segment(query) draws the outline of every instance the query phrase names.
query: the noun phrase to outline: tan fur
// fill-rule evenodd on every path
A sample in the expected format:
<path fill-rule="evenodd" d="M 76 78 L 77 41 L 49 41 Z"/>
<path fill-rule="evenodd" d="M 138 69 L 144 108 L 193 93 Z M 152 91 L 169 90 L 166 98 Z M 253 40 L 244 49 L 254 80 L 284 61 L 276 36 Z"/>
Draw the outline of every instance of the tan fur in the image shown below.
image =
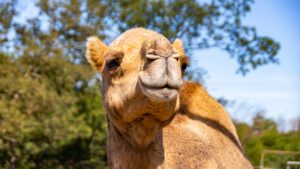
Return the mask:
<path fill-rule="evenodd" d="M 204 88 L 195 83 L 187 82 L 180 89 L 178 97 L 167 102 L 160 102 L 154 101 L 146 97 L 137 85 L 138 81 L 137 76 L 147 61 L 144 57 L 145 53 L 149 52 L 156 45 L 158 45 L 156 53 L 161 56 L 168 55 L 174 51 L 179 54 L 178 65 L 188 64 L 188 60 L 184 52 L 183 44 L 180 40 L 176 40 L 170 47 L 164 36 L 153 31 L 140 28 L 136 28 L 125 32 L 112 43 L 108 47 L 99 40 L 94 38 L 89 39 L 87 45 L 87 58 L 96 71 L 101 71 L 104 79 L 102 86 L 104 103 L 107 110 L 108 130 L 108 148 L 107 146 L 109 168 L 114 169 L 153 169 L 157 168 L 176 169 L 201 168 L 224 168 L 228 169 L 239 168 L 253 168 L 245 156 L 239 141 L 233 124 L 229 116 L 220 104 L 207 94 Z M 114 70 L 109 70 L 105 64 L 112 59 L 118 59 L 120 62 L 120 66 Z"/>
<path fill-rule="evenodd" d="M 252 167 L 244 155 L 244 153 L 239 141 L 233 124 L 229 116 L 220 104 L 211 97 L 208 94 L 205 89 L 198 84 L 189 82 L 186 82 L 180 92 L 180 109 L 171 124 L 170 124 L 163 129 L 164 133 L 163 137 L 164 139 L 164 144 L 165 156 L 170 158 L 166 162 L 172 166 L 167 168 L 229 168 L 227 169 L 236 168 L 252 168 Z"/>
<path fill-rule="evenodd" d="M 92 66 L 95 70 L 102 72 L 102 68 L 104 61 L 104 60 L 102 56 L 107 52 L 107 46 L 103 43 L 96 37 L 90 37 L 89 39 L 88 37 L 87 45 L 86 45 L 88 49 L 86 52 L 86 56 L 88 61 Z"/>

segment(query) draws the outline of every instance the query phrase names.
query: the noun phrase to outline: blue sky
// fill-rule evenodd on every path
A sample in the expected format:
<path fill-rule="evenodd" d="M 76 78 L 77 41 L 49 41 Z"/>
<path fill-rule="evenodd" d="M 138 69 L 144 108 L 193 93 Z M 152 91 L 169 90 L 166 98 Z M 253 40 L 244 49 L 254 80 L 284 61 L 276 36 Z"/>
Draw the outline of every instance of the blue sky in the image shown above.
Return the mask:
<path fill-rule="evenodd" d="M 267 65 L 250 72 L 247 76 L 237 75 L 235 72 L 238 66 L 234 59 L 230 59 L 227 53 L 216 49 L 205 50 L 196 52 L 199 65 L 207 70 L 208 76 L 205 80 L 205 85 L 212 96 L 217 97 L 223 96 L 228 99 L 236 101 L 234 105 L 227 109 L 233 117 L 242 121 L 250 121 L 253 116 L 255 111 L 261 109 L 266 110 L 264 115 L 275 120 L 285 120 L 287 125 L 292 118 L 300 117 L 300 14 L 299 10 L 300 6 L 300 1 L 296 0 L 290 0 L 286 1 L 280 0 L 256 0 L 251 10 L 243 21 L 247 25 L 256 27 L 258 34 L 271 37 L 280 42 L 281 48 L 278 54 L 278 58 L 280 58 L 280 64 Z M 288 124 L 286 127 L 289 128 Z"/>
<path fill-rule="evenodd" d="M 197 60 L 197 64 L 207 70 L 208 74 L 205 80 L 205 85 L 212 96 L 217 97 L 224 97 L 236 103 L 227 108 L 234 119 L 250 122 L 255 112 L 264 108 L 265 112 L 264 115 L 275 120 L 285 120 L 287 125 L 289 120 L 295 118 L 300 117 L 300 29 L 300 11 L 299 13 L 300 4 L 300 0 L 256 0 L 251 10 L 243 21 L 246 25 L 255 26 L 259 35 L 269 36 L 280 42 L 281 46 L 278 56 L 281 64 L 277 65 L 272 64 L 261 67 L 256 70 L 252 71 L 245 77 L 235 73 L 238 66 L 235 60 L 230 58 L 226 52 L 216 49 L 203 50 L 195 52 Z M 24 22 L 26 18 L 34 16 L 38 14 L 33 5 L 34 0 L 25 0 L 21 5 L 22 10 L 19 21 Z"/>

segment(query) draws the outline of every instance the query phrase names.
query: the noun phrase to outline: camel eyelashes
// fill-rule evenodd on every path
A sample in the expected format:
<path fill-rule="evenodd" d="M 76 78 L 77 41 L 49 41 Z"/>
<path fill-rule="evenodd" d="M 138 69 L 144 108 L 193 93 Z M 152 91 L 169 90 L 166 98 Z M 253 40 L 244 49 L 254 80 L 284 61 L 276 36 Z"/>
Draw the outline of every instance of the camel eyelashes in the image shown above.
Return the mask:
<path fill-rule="evenodd" d="M 187 58 L 186 56 L 182 58 L 181 63 L 181 70 L 183 74 L 184 72 L 189 65 L 190 62 L 189 61 L 188 56 Z"/>
<path fill-rule="evenodd" d="M 188 65 L 185 63 L 184 62 L 181 66 L 182 73 L 183 72 L 186 70 L 186 69 Z"/>
<path fill-rule="evenodd" d="M 115 59 L 108 60 L 106 66 L 107 64 L 107 66 L 109 70 L 113 70 L 119 67 L 120 66 L 120 62 L 119 58 L 113 58 Z"/>

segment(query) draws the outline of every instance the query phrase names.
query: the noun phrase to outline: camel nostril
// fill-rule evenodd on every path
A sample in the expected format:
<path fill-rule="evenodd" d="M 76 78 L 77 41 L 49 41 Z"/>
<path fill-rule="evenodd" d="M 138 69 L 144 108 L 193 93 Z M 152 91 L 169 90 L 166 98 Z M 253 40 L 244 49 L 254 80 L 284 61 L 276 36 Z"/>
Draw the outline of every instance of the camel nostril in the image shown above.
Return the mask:
<path fill-rule="evenodd" d="M 150 63 L 156 60 L 156 59 L 151 58 L 147 58 L 147 63 Z"/>
<path fill-rule="evenodd" d="M 145 57 L 146 63 L 145 62 L 146 65 L 145 66 L 147 67 L 152 64 L 152 62 L 156 61 L 157 60 L 163 58 L 161 56 L 150 53 L 148 53 L 148 55 L 147 53 Z"/>
<path fill-rule="evenodd" d="M 158 59 L 162 57 L 161 56 L 154 54 L 148 53 L 150 54 L 146 54 L 146 58 L 152 60 Z"/>
<path fill-rule="evenodd" d="M 178 61 L 180 56 L 178 53 L 175 53 L 169 57 L 173 58 Z"/>

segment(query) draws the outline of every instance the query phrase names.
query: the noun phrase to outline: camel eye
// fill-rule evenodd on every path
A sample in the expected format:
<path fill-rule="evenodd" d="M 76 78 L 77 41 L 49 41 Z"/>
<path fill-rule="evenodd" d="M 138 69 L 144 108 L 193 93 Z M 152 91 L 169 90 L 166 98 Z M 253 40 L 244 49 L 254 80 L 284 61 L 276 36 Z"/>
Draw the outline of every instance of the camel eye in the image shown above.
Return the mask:
<path fill-rule="evenodd" d="M 184 62 L 181 66 L 182 73 L 183 72 L 186 70 L 187 66 L 186 62 L 185 64 Z"/>
<path fill-rule="evenodd" d="M 118 66 L 119 68 L 120 62 L 118 58 L 113 58 L 115 59 L 112 59 L 106 62 L 108 63 L 106 64 L 109 70 L 113 70 L 117 68 Z"/>

